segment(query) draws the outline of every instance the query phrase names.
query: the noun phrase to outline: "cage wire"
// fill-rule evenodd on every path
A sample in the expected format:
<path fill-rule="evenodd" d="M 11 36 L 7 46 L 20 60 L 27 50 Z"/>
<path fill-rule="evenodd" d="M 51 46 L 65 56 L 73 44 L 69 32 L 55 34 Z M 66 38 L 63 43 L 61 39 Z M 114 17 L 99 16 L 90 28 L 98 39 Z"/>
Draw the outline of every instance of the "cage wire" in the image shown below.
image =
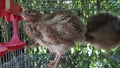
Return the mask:
<path fill-rule="evenodd" d="M 26 8 L 30 8 L 40 10 L 40 12 L 44 14 L 51 13 L 58 11 L 65 10 L 69 10 L 73 12 L 77 15 L 79 16 L 84 15 L 86 15 L 82 17 L 84 18 L 88 18 L 86 17 L 90 16 L 85 14 L 93 14 L 100 10 L 100 9 L 104 10 L 101 12 L 107 11 L 107 9 L 103 8 L 105 7 L 100 5 L 99 2 L 101 0 L 95 0 L 95 2 L 94 4 L 92 0 L 13 0 L 15 1 L 21 5 L 22 7 Z M 26 47 L 23 48 L 19 50 L 14 51 L 10 51 L 4 56 L 0 58 L 0 68 L 46 68 L 45 64 L 49 63 L 46 61 L 50 60 L 49 51 L 48 53 L 47 49 L 41 47 L 37 47 L 33 48 L 29 47 L 28 46 L 27 44 Z M 92 60 L 92 56 L 90 56 L 87 52 L 89 51 L 83 52 L 84 51 L 85 51 L 87 46 L 78 46 L 81 45 L 85 45 L 83 44 L 77 44 L 76 51 L 72 50 L 72 49 L 64 55 L 68 57 L 66 57 L 61 59 L 60 63 L 59 64 L 59 68 L 86 68 L 90 68 L 90 67 L 93 62 L 89 61 Z M 11 37 L 13 33 L 12 24 L 10 23 L 5 23 L 4 18 L 0 20 L 1 21 L 0 24 L 1 24 L 0 29 L 1 29 L 0 34 L 1 39 L 0 41 L 3 42 L 10 41 Z M 25 41 L 29 44 L 31 40 L 25 34 L 23 30 L 23 26 L 24 22 L 23 21 L 19 23 L 19 36 L 21 40 Z M 96 68 L 102 68 L 102 66 L 104 63 L 104 61 L 102 65 L 102 62 L 100 65 L 100 63 L 96 65 Z M 106 0 L 103 3 L 113 3 L 114 5 L 115 1 L 113 0 L 109 0 L 111 1 L 107 2 L 107 0 Z M 94 55 L 97 55 L 96 57 L 98 57 L 98 55 L 94 53 L 94 52 L 91 50 L 95 48 L 89 47 Z M 120 6 L 117 4 L 113 7 L 116 9 L 117 9 L 116 7 Z M 90 7 L 91 5 L 89 3 L 93 4 L 91 9 Z M 112 13 L 113 10 L 115 13 L 114 9 L 110 11 Z M 87 10 L 91 11 L 92 12 L 84 11 Z M 84 64 L 88 65 L 85 67 Z M 87 57 L 87 61 L 86 58 L 83 57 Z M 111 6 L 110 4 L 109 6 Z M 83 63 L 80 63 L 81 62 Z"/>

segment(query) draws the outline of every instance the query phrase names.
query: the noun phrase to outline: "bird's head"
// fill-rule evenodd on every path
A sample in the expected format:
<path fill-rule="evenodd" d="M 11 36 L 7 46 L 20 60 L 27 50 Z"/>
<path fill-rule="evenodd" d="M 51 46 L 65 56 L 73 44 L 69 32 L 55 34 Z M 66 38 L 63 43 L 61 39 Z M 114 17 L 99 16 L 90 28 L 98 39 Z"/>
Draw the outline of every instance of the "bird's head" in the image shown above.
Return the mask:
<path fill-rule="evenodd" d="M 26 10 L 22 12 L 21 15 L 23 18 L 25 22 L 37 22 L 41 17 L 41 15 L 39 11 L 35 10 Z"/>

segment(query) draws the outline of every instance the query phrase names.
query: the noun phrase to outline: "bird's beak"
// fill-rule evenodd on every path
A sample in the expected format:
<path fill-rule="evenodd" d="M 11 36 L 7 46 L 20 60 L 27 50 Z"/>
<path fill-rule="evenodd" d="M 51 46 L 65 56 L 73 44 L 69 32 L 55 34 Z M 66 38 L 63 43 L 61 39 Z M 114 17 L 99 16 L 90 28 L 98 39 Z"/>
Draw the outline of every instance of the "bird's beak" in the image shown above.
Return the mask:
<path fill-rule="evenodd" d="M 22 17 L 25 16 L 25 12 L 21 12 L 20 14 Z"/>
<path fill-rule="evenodd" d="M 21 12 L 20 15 L 24 15 L 24 12 Z"/>
<path fill-rule="evenodd" d="M 25 19 L 25 14 L 26 13 L 22 12 L 21 11 L 20 16 L 22 16 L 23 19 Z"/>

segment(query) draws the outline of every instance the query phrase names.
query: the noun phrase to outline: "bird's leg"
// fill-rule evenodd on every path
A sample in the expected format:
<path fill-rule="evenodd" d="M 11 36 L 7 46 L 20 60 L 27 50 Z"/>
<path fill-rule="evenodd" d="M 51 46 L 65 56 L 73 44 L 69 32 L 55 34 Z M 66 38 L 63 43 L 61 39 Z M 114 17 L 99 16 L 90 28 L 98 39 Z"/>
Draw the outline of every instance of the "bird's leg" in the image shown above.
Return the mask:
<path fill-rule="evenodd" d="M 54 66 L 52 67 L 57 68 L 59 62 L 61 58 L 61 55 L 57 55 L 57 59 L 54 60 L 56 60 Z"/>
<path fill-rule="evenodd" d="M 55 58 L 53 62 L 52 60 L 48 65 L 47 64 L 48 68 L 57 68 L 59 62 L 61 58 L 61 54 L 58 54 L 57 56 L 57 53 Z"/>

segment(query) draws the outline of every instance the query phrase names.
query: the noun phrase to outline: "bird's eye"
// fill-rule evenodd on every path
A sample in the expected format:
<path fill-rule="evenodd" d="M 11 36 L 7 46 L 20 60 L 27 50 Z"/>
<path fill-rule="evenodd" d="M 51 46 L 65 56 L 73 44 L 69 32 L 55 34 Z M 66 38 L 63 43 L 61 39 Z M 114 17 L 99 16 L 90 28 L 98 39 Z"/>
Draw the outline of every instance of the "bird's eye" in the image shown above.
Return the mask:
<path fill-rule="evenodd" d="M 32 11 L 27 11 L 28 14 L 32 13 L 30 12 Z"/>
<path fill-rule="evenodd" d="M 32 11 L 28 10 L 26 13 L 30 15 L 35 15 L 37 14 Z"/>

